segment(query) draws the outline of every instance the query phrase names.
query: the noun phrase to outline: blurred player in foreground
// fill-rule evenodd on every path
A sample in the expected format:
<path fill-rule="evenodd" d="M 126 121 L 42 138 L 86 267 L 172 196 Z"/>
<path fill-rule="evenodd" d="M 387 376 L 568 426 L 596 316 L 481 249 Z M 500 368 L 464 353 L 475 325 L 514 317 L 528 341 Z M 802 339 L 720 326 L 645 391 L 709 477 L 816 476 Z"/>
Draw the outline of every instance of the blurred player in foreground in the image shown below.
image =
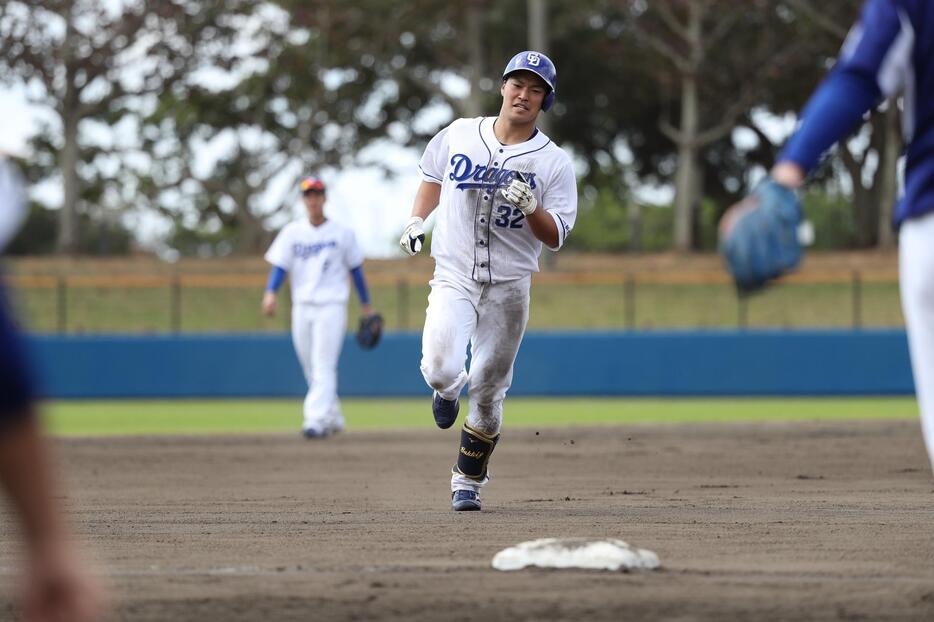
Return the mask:
<path fill-rule="evenodd" d="M 28 557 L 22 604 L 23 619 L 27 622 L 82 622 L 100 619 L 102 607 L 102 594 L 78 559 L 70 543 L 54 496 L 57 492 L 46 442 L 41 436 L 35 406 L 33 384 L 22 343 L 11 319 L 3 287 L 0 282 L 0 483 L 20 516 Z M 14 167 L 0 153 L 0 252 L 13 236 L 24 216 L 25 200 L 23 188 Z"/>
<path fill-rule="evenodd" d="M 899 256 L 901 297 L 925 444 L 934 468 L 934 3 L 929 0 L 871 0 L 864 5 L 860 21 L 851 29 L 835 68 L 814 93 L 802 114 L 801 124 L 780 155 L 767 180 L 745 201 L 728 211 L 725 241 L 721 240 L 729 266 L 741 287 L 760 287 L 767 276 L 779 276 L 786 268 L 758 270 L 771 261 L 766 247 L 780 248 L 784 239 L 794 246 L 793 233 L 781 224 L 768 225 L 763 215 L 770 212 L 782 215 L 773 222 L 795 224 L 801 211 L 794 190 L 803 185 L 808 174 L 816 167 L 822 154 L 838 141 L 844 139 L 883 98 L 901 93 L 904 97 L 903 131 L 907 145 L 904 192 L 895 210 L 895 223 L 899 228 Z M 750 244 L 755 229 L 766 233 L 767 239 Z"/>
<path fill-rule="evenodd" d="M 436 424 L 443 429 L 453 426 L 459 411 L 459 394 L 469 382 L 470 411 L 463 426 L 457 459 L 451 479 L 453 510 L 480 510 L 480 489 L 489 481 L 488 462 L 500 435 L 503 401 L 512 381 L 513 367 L 528 319 L 531 273 L 536 272 L 543 243 L 553 251 L 559 251 L 575 222 L 577 210 L 576 180 L 570 157 L 535 127 L 539 113 L 548 110 L 555 101 L 556 71 L 550 58 L 529 50 L 512 57 L 502 75 L 502 104 L 498 116 L 456 120 L 433 137 L 419 162 L 422 181 L 400 243 L 405 253 L 416 255 L 424 241 L 423 220 L 439 207 L 431 250 L 436 263 L 423 332 L 421 370 L 427 384 L 434 389 L 432 409 Z M 469 376 L 464 364 L 469 341 L 472 355 Z"/>
<path fill-rule="evenodd" d="M 286 277 L 290 273 L 292 301 L 292 338 L 294 347 L 309 387 L 303 406 L 303 434 L 310 439 L 324 438 L 343 430 L 345 424 L 337 393 L 337 368 L 346 330 L 346 317 L 349 294 L 348 272 L 352 276 L 359 297 L 363 319 L 379 318 L 371 306 L 363 271 L 364 256 L 351 230 L 325 217 L 326 190 L 322 179 L 308 176 L 299 183 L 307 215 L 288 224 L 280 231 L 264 257 L 272 266 L 262 304 L 263 314 L 273 316 L 277 307 L 277 292 Z"/>

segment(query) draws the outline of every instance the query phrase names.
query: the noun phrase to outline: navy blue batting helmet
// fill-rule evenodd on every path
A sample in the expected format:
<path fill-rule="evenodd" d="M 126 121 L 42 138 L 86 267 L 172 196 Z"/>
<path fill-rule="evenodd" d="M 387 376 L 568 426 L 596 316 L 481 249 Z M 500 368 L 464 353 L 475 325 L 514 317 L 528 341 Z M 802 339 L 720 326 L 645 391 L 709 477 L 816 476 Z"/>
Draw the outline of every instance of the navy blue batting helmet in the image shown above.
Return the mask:
<path fill-rule="evenodd" d="M 554 63 L 544 54 L 534 51 L 524 51 L 513 56 L 506 66 L 503 72 L 504 81 L 511 73 L 522 70 L 534 73 L 543 79 L 550 89 L 542 104 L 542 111 L 546 112 L 554 105 L 556 86 L 556 69 Z"/>

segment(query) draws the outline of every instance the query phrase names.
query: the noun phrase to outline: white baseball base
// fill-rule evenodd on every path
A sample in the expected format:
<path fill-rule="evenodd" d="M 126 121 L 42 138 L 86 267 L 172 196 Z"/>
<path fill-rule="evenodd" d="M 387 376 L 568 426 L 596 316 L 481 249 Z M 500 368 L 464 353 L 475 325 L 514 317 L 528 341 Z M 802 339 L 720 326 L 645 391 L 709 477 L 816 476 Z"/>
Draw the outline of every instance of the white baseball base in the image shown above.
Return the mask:
<path fill-rule="evenodd" d="M 492 561 L 492 568 L 503 571 L 511 571 L 531 567 L 562 569 L 585 569 L 619 571 L 638 569 L 652 570 L 660 567 L 658 556 L 652 551 L 633 547 L 624 541 L 616 539 L 563 538 L 546 538 L 521 543 L 503 550 L 496 554 Z"/>

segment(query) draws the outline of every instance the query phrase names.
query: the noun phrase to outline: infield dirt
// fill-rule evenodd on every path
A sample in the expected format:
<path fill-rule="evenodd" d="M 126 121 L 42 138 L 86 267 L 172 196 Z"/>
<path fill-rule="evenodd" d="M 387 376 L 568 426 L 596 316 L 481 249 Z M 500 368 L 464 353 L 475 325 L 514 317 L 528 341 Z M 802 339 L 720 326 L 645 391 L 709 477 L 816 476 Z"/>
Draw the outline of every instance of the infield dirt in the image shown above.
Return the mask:
<path fill-rule="evenodd" d="M 448 473 L 457 448 L 457 431 L 351 432 L 313 443 L 294 435 L 72 439 L 57 441 L 58 454 L 68 485 L 67 504 L 79 539 L 99 560 L 114 589 L 117 621 L 382 620 L 450 621 L 547 620 L 932 620 L 934 611 L 934 485 L 916 421 L 683 425 L 531 429 L 510 429 L 507 423 L 492 462 L 493 481 L 483 494 L 484 512 L 454 514 L 449 507 Z M 616 537 L 658 553 L 664 569 L 656 572 L 618 573 L 537 570 L 502 573 L 490 568 L 491 556 L 504 547 L 529 539 L 566 536 Z M 0 523 L 0 588 L 8 595 L 21 557 L 6 508 Z M 16 619 L 5 595 L 0 619 Z"/>

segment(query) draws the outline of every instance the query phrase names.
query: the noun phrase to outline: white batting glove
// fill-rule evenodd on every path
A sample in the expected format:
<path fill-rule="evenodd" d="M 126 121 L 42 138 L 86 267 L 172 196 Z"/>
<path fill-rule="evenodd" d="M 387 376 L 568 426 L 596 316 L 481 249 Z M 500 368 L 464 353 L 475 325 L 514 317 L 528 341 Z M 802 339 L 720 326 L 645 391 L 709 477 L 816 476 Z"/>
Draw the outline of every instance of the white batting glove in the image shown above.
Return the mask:
<path fill-rule="evenodd" d="M 400 239 L 400 246 L 407 255 L 412 256 L 416 255 L 421 249 L 425 239 L 425 234 L 423 228 L 424 222 L 421 217 L 411 217 L 407 224 Z"/>
<path fill-rule="evenodd" d="M 537 208 L 537 201 L 531 189 L 530 185 L 521 175 L 517 175 L 512 181 L 504 192 L 505 199 L 522 212 L 526 216 L 530 216 Z"/>

